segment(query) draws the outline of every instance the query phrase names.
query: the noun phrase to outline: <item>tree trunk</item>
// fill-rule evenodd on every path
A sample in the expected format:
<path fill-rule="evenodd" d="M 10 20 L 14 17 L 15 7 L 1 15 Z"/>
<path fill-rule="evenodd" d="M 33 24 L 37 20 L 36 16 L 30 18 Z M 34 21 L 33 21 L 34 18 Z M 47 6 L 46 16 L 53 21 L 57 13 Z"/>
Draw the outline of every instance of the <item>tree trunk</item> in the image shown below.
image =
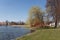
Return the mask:
<path fill-rule="evenodd" d="M 55 24 L 55 28 L 57 28 L 57 19 L 56 17 Z"/>

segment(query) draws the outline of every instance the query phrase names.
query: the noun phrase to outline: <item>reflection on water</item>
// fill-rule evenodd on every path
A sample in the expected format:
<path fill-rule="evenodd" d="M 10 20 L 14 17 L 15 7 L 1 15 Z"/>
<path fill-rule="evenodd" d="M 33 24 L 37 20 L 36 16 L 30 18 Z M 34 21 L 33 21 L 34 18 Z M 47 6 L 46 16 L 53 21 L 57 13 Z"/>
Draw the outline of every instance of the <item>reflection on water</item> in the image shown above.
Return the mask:
<path fill-rule="evenodd" d="M 0 26 L 0 40 L 13 40 L 18 37 L 22 36 L 30 32 L 30 31 L 31 30 L 27 29 L 20 27 L 16 27 L 6 26 L 8 27 L 4 26 Z"/>

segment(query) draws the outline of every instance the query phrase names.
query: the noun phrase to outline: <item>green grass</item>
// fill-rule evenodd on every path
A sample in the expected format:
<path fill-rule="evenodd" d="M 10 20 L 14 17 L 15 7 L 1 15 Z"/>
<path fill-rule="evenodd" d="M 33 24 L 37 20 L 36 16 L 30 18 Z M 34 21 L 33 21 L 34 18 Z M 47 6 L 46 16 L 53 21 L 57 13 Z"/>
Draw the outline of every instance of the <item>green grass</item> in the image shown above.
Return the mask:
<path fill-rule="evenodd" d="M 18 40 L 60 40 L 60 29 L 40 29 L 42 30 L 37 30 L 36 32 L 29 34 L 26 35 L 22 37 L 15 39 Z"/>

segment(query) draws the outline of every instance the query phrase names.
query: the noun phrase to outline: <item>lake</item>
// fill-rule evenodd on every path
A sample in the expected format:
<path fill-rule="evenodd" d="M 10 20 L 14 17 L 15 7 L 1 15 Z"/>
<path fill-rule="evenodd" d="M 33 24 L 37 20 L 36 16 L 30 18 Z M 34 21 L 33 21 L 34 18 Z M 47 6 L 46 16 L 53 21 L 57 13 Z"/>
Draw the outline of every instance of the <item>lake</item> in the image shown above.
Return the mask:
<path fill-rule="evenodd" d="M 23 27 L 19 27 L 15 26 L 16 27 L 9 26 L 5 27 L 7 26 L 0 26 L 0 40 L 14 40 L 18 37 L 20 37 L 29 33 L 30 33 L 30 30 Z"/>

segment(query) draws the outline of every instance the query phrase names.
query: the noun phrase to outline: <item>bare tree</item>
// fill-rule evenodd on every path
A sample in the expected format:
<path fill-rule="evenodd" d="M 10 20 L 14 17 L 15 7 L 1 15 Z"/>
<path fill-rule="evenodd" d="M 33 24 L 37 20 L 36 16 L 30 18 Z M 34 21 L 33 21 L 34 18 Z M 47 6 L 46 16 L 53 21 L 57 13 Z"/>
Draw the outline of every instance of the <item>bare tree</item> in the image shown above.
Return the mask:
<path fill-rule="evenodd" d="M 60 20 L 60 14 L 59 14 L 60 13 L 59 9 L 60 10 L 60 3 L 59 3 L 60 1 L 59 0 L 47 0 L 47 10 L 48 8 L 50 9 L 48 10 L 49 14 L 52 14 L 53 17 L 55 21 L 55 28 L 57 28 L 58 21 Z M 50 7 L 50 8 L 49 7 Z"/>

